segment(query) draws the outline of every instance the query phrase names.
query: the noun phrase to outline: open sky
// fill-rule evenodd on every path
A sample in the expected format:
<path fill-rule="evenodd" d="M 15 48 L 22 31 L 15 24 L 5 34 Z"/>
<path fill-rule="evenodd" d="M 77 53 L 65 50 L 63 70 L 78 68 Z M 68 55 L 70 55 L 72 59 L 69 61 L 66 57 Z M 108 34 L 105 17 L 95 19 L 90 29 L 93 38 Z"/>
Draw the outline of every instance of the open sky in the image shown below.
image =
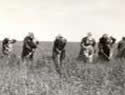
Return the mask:
<path fill-rule="evenodd" d="M 34 32 L 35 35 L 38 40 L 48 41 L 49 40 L 50 41 L 55 40 L 54 39 L 57 34 L 61 34 L 69 40 L 67 41 L 80 41 L 82 37 L 84 37 L 85 36 L 87 32 L 92 32 L 95 38 L 98 39 L 103 33 L 107 33 L 119 39 L 123 36 L 125 36 L 125 0 L 0 0 L 0 39 L 2 39 L 5 37 L 15 38 L 19 40 L 23 40 L 23 39 L 28 32 Z"/>

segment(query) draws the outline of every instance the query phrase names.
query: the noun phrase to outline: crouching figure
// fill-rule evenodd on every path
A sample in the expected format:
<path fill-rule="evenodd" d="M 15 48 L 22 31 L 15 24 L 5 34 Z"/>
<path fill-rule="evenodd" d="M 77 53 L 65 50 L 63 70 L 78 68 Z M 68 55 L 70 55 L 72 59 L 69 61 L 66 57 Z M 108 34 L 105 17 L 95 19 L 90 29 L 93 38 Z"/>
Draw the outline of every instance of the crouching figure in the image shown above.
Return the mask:
<path fill-rule="evenodd" d="M 2 52 L 4 56 L 10 56 L 13 50 L 13 46 L 16 42 L 16 40 L 14 39 L 5 38 L 2 42 Z"/>
<path fill-rule="evenodd" d="M 80 44 L 81 50 L 80 48 L 79 58 L 81 59 L 82 58 L 84 62 L 89 62 L 89 63 L 93 62 L 93 58 L 95 51 L 95 47 L 96 43 L 94 39 L 92 38 L 92 34 L 90 33 L 88 33 L 86 37 L 83 38 Z"/>
<path fill-rule="evenodd" d="M 38 41 L 35 41 L 34 34 L 33 33 L 29 33 L 28 36 L 25 37 L 23 42 L 23 46 L 22 55 L 21 55 L 23 62 L 26 58 L 26 60 L 33 61 L 33 57 L 39 43 Z"/>
<path fill-rule="evenodd" d="M 65 48 L 67 41 L 65 38 L 60 35 L 58 35 L 55 40 L 53 46 L 53 48 L 52 57 L 55 64 L 55 67 L 58 74 L 59 72 L 60 76 L 62 73 L 61 68 L 62 70 L 62 62 L 65 58 L 65 54 L 66 52 Z"/>

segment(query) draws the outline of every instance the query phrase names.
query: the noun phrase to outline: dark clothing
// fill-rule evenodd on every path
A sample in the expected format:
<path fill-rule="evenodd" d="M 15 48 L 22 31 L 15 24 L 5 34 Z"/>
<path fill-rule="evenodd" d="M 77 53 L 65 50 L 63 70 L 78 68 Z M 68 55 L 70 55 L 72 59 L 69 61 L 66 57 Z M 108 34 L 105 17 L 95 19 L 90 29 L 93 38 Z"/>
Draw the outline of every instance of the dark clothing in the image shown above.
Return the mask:
<path fill-rule="evenodd" d="M 98 44 L 99 52 L 98 53 L 101 58 L 109 60 L 111 52 L 112 45 L 115 43 L 116 39 L 112 37 L 108 38 L 109 37 L 103 37 L 99 39 L 99 46 Z"/>
<path fill-rule="evenodd" d="M 7 48 L 10 48 L 8 46 L 9 40 L 10 39 L 6 38 L 2 41 L 2 52 L 4 55 L 8 55 L 8 51 Z"/>
<path fill-rule="evenodd" d="M 105 38 L 103 37 L 99 39 L 99 45 L 102 46 L 107 46 L 109 42 L 108 43 L 108 38 Z"/>
<path fill-rule="evenodd" d="M 55 64 L 56 71 L 60 74 L 58 75 L 62 75 L 62 62 L 65 57 L 65 51 L 66 53 L 65 49 L 66 43 L 67 42 L 64 38 L 62 39 L 63 38 L 59 38 L 55 40 L 54 43 L 53 48 L 53 52 L 52 57 Z"/>
<path fill-rule="evenodd" d="M 107 48 L 107 46 L 110 47 L 116 42 L 116 39 L 113 37 L 107 38 L 103 37 L 99 39 L 99 48 L 104 47 L 106 46 Z"/>
<path fill-rule="evenodd" d="M 99 39 L 99 47 L 98 45 L 99 49 L 99 53 L 98 53 L 100 57 L 104 59 L 109 60 L 110 53 L 109 40 L 108 38 L 103 37 Z"/>
<path fill-rule="evenodd" d="M 62 61 L 65 57 L 65 51 L 66 41 L 64 41 L 61 39 L 57 39 L 54 41 L 53 52 L 53 58 L 55 58 L 57 54 L 59 54 L 60 51 L 61 53 L 61 59 Z"/>
<path fill-rule="evenodd" d="M 23 48 L 22 53 L 22 59 L 26 58 L 30 58 L 28 59 L 33 60 L 33 56 L 36 48 L 37 48 L 37 44 L 35 43 L 31 37 L 28 36 L 24 38 Z"/>
<path fill-rule="evenodd" d="M 61 40 L 63 39 L 56 39 L 54 42 L 54 48 L 52 49 L 56 50 L 56 48 L 60 50 L 60 51 L 64 49 L 66 44 L 67 43 Z"/>

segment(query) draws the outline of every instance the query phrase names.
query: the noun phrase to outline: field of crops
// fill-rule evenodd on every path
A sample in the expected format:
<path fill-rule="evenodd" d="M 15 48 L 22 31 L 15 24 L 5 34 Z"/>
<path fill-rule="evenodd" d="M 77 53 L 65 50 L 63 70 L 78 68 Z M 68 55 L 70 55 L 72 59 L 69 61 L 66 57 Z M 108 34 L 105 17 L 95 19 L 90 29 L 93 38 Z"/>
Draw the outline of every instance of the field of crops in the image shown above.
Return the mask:
<path fill-rule="evenodd" d="M 67 55 L 65 61 L 64 59 L 63 68 L 63 78 L 60 78 L 57 72 L 56 72 L 54 64 L 51 58 L 52 50 L 52 43 L 46 42 L 41 42 L 39 47 L 35 54 L 34 61 L 33 63 L 29 62 L 21 62 L 20 57 L 22 47 L 21 49 L 22 44 L 20 43 L 16 43 L 14 47 L 15 47 L 14 52 L 10 58 L 0 56 L 0 95 L 125 95 L 125 60 L 123 59 L 113 59 L 112 61 L 108 62 L 103 62 L 99 61 L 89 64 L 83 62 L 76 59 L 79 52 L 79 43 L 69 43 L 66 48 L 67 52 Z"/>

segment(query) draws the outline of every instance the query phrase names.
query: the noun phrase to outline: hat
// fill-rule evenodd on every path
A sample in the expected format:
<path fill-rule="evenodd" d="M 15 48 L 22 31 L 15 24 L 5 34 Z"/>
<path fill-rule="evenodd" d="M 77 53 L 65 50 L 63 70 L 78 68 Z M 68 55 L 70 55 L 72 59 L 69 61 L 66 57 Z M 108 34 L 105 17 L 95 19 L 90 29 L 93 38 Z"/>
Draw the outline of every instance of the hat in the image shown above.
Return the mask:
<path fill-rule="evenodd" d="M 29 32 L 28 35 L 29 37 L 34 38 L 34 33 L 33 32 Z"/>
<path fill-rule="evenodd" d="M 88 31 L 87 36 L 92 36 L 92 34 L 93 33 L 89 32 Z"/>
<path fill-rule="evenodd" d="M 108 34 L 105 33 L 104 35 L 103 33 L 103 37 L 108 37 Z"/>
<path fill-rule="evenodd" d="M 63 38 L 61 34 L 58 34 L 56 37 L 56 39 L 58 39 Z"/>

